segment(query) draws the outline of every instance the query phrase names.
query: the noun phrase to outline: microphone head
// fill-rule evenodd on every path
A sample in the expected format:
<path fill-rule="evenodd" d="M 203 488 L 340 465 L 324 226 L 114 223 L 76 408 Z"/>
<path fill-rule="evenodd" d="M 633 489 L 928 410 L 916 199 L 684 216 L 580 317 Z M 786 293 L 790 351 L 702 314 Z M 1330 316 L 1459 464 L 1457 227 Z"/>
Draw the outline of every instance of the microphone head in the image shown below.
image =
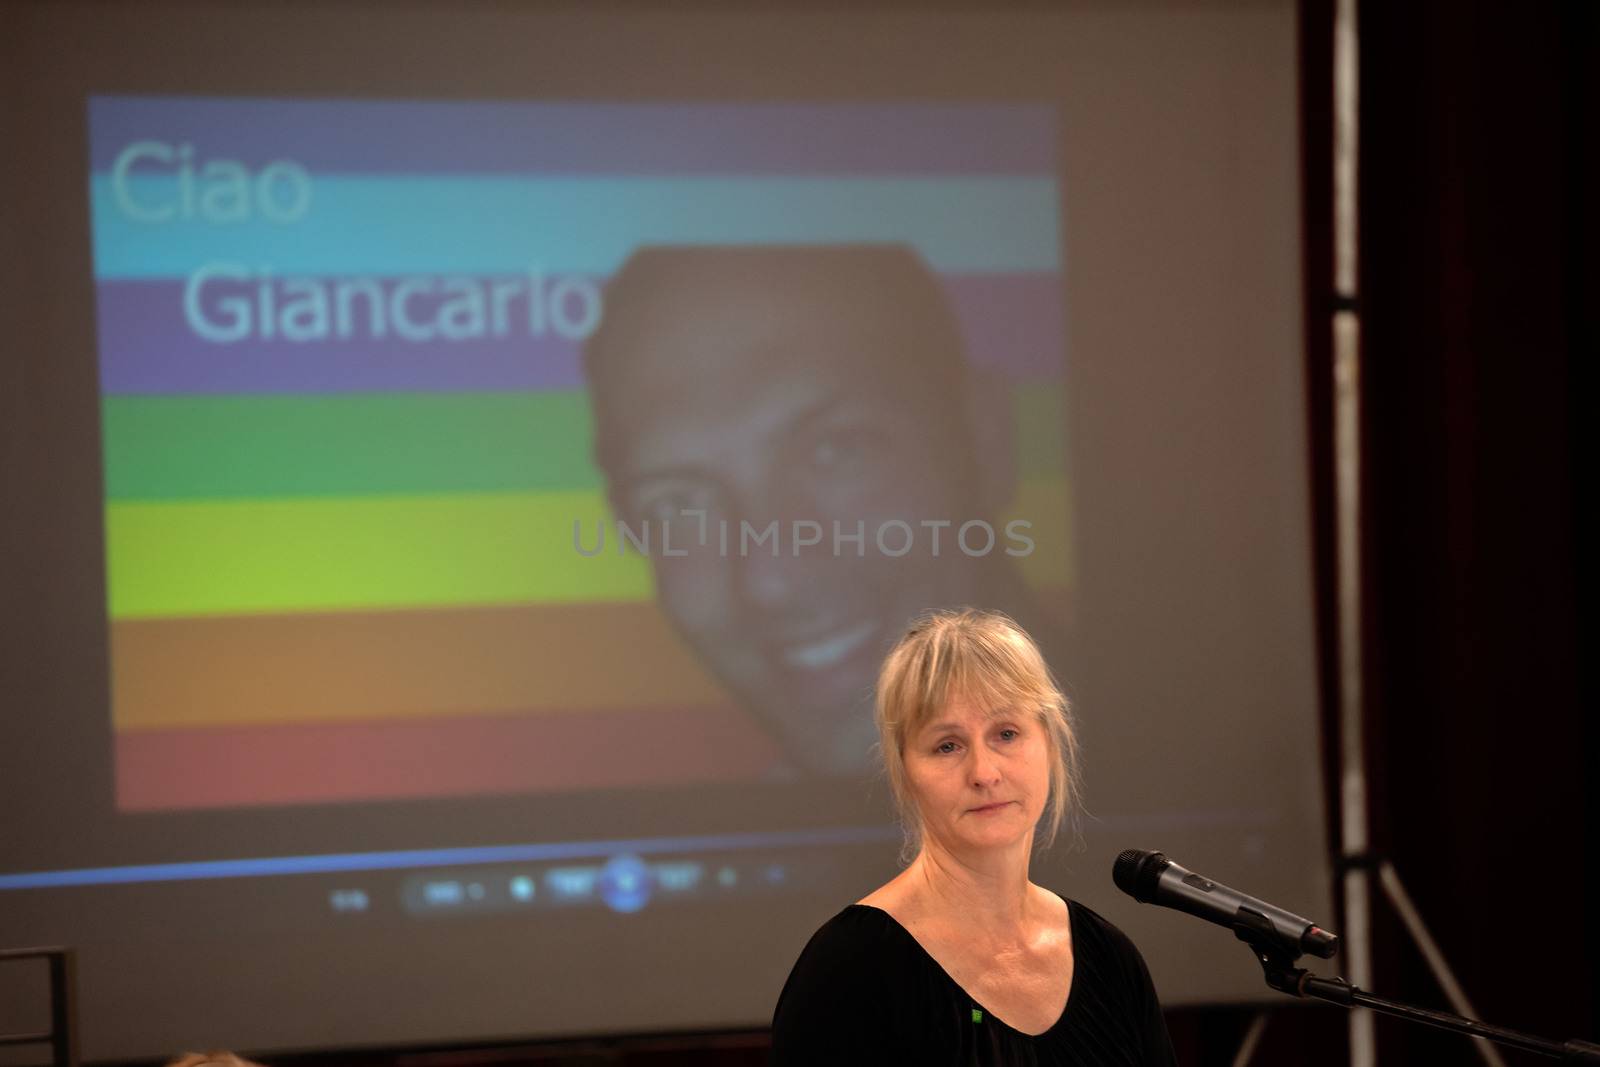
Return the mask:
<path fill-rule="evenodd" d="M 1162 852 L 1128 849 L 1120 853 L 1113 866 L 1113 880 L 1117 887 L 1140 902 L 1149 903 L 1153 899 L 1155 889 L 1161 874 L 1170 865 L 1168 860 Z"/>

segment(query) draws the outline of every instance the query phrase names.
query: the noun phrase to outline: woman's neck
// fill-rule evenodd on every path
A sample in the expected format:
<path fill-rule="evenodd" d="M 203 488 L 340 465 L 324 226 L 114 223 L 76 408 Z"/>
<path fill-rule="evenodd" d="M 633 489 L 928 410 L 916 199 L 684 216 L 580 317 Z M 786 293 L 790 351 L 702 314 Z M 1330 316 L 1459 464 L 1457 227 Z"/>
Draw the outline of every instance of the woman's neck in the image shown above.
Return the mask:
<path fill-rule="evenodd" d="M 998 941 L 1024 939 L 1037 917 L 1035 891 L 1028 878 L 1028 861 L 1031 845 L 1031 838 L 1009 849 L 972 855 L 958 855 L 931 841 L 925 841 L 922 850 L 902 874 L 908 894 L 907 904 L 923 918 L 935 921 L 958 921 L 970 931 Z"/>

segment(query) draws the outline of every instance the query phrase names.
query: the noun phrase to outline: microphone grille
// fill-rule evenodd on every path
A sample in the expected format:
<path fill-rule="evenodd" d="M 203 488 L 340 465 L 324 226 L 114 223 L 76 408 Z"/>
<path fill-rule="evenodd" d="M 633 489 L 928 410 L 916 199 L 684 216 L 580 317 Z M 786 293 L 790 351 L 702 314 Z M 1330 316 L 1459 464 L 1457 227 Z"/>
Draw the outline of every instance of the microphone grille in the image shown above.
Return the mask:
<path fill-rule="evenodd" d="M 1161 873 L 1170 863 L 1162 852 L 1129 849 L 1121 852 L 1113 865 L 1113 880 L 1119 889 L 1141 902 L 1150 902 Z"/>

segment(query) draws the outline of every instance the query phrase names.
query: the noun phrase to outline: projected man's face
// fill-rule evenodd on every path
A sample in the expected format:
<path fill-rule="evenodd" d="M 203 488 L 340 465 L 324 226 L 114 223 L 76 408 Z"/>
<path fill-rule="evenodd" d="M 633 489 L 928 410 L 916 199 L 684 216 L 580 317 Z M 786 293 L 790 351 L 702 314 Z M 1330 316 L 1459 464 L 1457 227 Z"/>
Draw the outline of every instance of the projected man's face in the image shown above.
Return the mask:
<path fill-rule="evenodd" d="M 611 497 L 620 519 L 670 526 L 674 557 L 652 552 L 660 604 L 683 636 L 726 685 L 777 734 L 795 760 L 812 771 L 848 772 L 867 767 L 874 737 L 869 700 L 882 654 L 909 618 L 932 606 L 976 600 L 976 561 L 956 550 L 954 528 L 943 529 L 937 557 L 926 521 L 974 518 L 974 488 L 952 472 L 972 469 L 965 433 L 901 375 L 878 373 L 884 358 L 866 339 L 828 319 L 827 308 L 768 292 L 684 301 L 652 320 L 647 341 L 621 359 L 596 399 L 606 440 Z M 898 557 L 881 552 L 876 534 L 891 519 L 905 523 L 916 534 L 914 549 Z M 884 537 L 890 553 L 902 550 L 906 533 L 892 524 Z"/>

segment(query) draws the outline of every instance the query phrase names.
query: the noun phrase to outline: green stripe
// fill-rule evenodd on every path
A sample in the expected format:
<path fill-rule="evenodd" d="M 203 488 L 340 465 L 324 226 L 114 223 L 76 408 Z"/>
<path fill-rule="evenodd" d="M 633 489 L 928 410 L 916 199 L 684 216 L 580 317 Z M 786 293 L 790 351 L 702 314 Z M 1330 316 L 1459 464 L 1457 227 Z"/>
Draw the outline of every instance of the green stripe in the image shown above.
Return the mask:
<path fill-rule="evenodd" d="M 634 552 L 618 555 L 609 530 L 604 554 L 584 558 L 574 547 L 574 520 L 582 520 L 583 545 L 593 547 L 596 524 L 608 514 L 599 492 L 214 502 L 121 503 L 108 505 L 106 514 L 110 613 L 116 619 L 151 617 L 514 603 L 648 600 L 653 596 L 649 562 Z"/>
<path fill-rule="evenodd" d="M 589 456 L 592 433 L 587 396 L 581 392 L 508 393 L 172 396 L 113 396 L 103 400 L 107 498 L 111 500 L 332 496 L 366 494 L 592 489 L 602 482 Z"/>
<path fill-rule="evenodd" d="M 585 392 L 175 396 L 112 396 L 102 401 L 108 501 L 264 498 L 527 491 L 593 490 L 603 484 L 590 456 L 592 422 Z M 1024 478 L 1048 477 L 1062 470 L 1061 385 L 1040 382 L 1016 388 L 1015 403 L 1019 471 Z"/>

